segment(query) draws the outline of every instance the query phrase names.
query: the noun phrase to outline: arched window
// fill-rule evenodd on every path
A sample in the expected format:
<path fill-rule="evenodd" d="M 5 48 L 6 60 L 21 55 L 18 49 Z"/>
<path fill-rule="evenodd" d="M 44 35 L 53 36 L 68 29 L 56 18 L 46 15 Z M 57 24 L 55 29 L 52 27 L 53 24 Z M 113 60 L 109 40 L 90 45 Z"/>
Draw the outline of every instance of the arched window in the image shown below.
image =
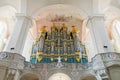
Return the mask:
<path fill-rule="evenodd" d="M 116 20 L 114 26 L 115 24 L 115 29 L 118 34 L 119 38 L 120 36 L 120 21 Z"/>
<path fill-rule="evenodd" d="M 5 42 L 4 41 L 6 37 L 7 31 L 7 24 L 5 22 L 1 21 L 0 22 L 0 51 L 2 51 L 4 47 Z"/>
<path fill-rule="evenodd" d="M 119 20 L 115 20 L 113 23 L 112 30 L 111 28 L 112 32 L 111 32 L 113 37 L 112 38 L 112 42 L 114 49 L 116 52 L 120 52 L 120 44 L 119 46 L 120 42 L 120 21 Z"/>
<path fill-rule="evenodd" d="M 3 5 L 5 6 L 1 6 L 0 9 L 0 51 L 2 51 L 2 50 L 5 51 L 7 51 L 6 48 L 5 49 L 4 47 L 5 47 L 5 44 L 7 44 L 9 40 L 8 39 L 10 36 L 12 32 L 14 24 L 15 24 L 15 17 L 16 19 L 15 15 L 16 17 L 15 13 L 17 12 L 15 8 L 9 5 Z M 3 49 L 4 48 L 4 49 L 4 50 L 3 50 Z"/>

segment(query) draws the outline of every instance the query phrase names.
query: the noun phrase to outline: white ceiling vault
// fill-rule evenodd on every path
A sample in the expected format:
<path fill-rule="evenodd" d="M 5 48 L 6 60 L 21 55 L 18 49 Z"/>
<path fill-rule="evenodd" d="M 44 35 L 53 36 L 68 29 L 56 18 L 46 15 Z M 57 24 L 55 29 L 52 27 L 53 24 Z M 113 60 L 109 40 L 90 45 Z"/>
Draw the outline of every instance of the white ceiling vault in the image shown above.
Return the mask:
<path fill-rule="evenodd" d="M 29 15 L 35 14 L 34 13 L 39 11 L 41 9 L 49 6 L 60 4 L 73 6 L 79 9 L 83 9 L 81 10 L 86 11 L 86 13 L 90 14 L 92 11 L 92 0 L 87 1 L 89 0 L 36 0 L 32 1 L 34 0 L 29 0 L 27 4 L 27 13 L 29 13 Z M 57 9 L 58 7 L 60 7 L 58 8 L 63 7 L 58 5 Z"/>
<path fill-rule="evenodd" d="M 21 13 L 27 16 L 31 16 L 36 22 L 37 23 L 38 23 L 42 22 L 43 24 L 39 25 L 39 24 L 36 25 L 37 29 L 44 24 L 44 22 L 47 23 L 51 21 L 56 19 L 57 16 L 60 20 L 62 16 L 63 18 L 61 19 L 68 20 L 69 20 L 70 23 L 66 23 L 68 24 L 78 26 L 78 28 L 82 26 L 82 21 L 86 19 L 87 17 L 92 16 L 96 14 L 105 14 L 105 17 L 108 19 L 110 19 L 112 14 L 113 19 L 116 15 L 118 18 L 118 16 L 120 12 L 119 7 L 120 9 L 120 0 L 10 0 L 12 1 L 6 0 L 1 0 L 0 3 L 0 7 L 9 6 L 14 7 L 12 8 L 16 10 L 16 13 Z M 1 13 L 0 16 L 2 15 Z M 8 10 L 7 8 L 6 10 Z M 48 25 L 50 25 L 49 23 Z M 72 24 L 73 23 L 75 24 Z"/>
<path fill-rule="evenodd" d="M 35 13 L 34 12 L 33 17 L 37 20 L 41 19 L 39 18 L 44 18 L 42 19 L 47 18 L 48 20 L 56 17 L 56 15 L 59 16 L 60 15 L 64 15 L 66 17 L 71 17 L 71 16 L 75 18 L 83 20 L 83 19 L 87 18 L 88 14 L 82 10 L 76 7 L 70 5 L 62 4 L 55 4 L 57 5 L 52 5 L 42 8 Z"/>
<path fill-rule="evenodd" d="M 8 0 L 0 0 L 0 7 L 8 5 L 14 7 L 17 11 L 17 13 L 23 13 L 31 16 L 32 15 L 36 13 L 34 12 L 37 12 L 41 9 L 45 7 L 58 4 L 69 5 L 76 7 L 79 9 L 83 10 L 85 12 L 89 15 L 92 15 L 94 13 L 103 13 L 103 10 L 108 7 L 110 6 L 114 6 L 115 7 L 120 8 L 120 0 L 10 0 L 12 1 Z"/>

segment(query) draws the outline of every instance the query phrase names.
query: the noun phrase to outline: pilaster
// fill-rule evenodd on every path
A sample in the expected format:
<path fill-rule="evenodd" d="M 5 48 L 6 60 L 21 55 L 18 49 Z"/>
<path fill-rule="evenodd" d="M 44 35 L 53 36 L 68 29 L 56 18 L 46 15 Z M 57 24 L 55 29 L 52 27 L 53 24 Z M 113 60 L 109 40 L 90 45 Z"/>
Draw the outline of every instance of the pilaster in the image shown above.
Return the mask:
<path fill-rule="evenodd" d="M 113 50 L 112 46 L 111 45 L 110 41 L 108 37 L 108 35 L 106 31 L 106 29 L 104 23 L 104 17 L 101 15 L 96 15 L 98 16 L 94 16 L 89 19 L 88 24 L 89 29 L 90 27 L 91 35 L 92 35 L 94 44 L 97 50 L 97 53 L 112 52 Z"/>
<path fill-rule="evenodd" d="M 21 53 L 23 49 L 26 38 L 28 31 L 32 24 L 32 22 L 31 18 L 28 17 L 21 14 L 17 14 L 17 20 L 12 33 L 9 38 L 7 43 L 4 49 L 4 51 L 17 53 L 21 54 Z"/>

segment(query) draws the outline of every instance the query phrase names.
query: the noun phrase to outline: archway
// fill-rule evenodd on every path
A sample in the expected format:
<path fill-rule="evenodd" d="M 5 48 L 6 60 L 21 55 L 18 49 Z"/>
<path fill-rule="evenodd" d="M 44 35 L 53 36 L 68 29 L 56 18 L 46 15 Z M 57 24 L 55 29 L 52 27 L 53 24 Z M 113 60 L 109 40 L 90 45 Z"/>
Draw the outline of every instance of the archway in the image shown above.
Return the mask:
<path fill-rule="evenodd" d="M 56 73 L 52 75 L 48 80 L 71 80 L 71 78 L 67 75 L 63 73 Z"/>
<path fill-rule="evenodd" d="M 51 30 L 50 27 L 53 26 L 53 22 L 57 24 L 54 25 L 58 26 L 62 26 L 63 23 L 65 23 L 65 26 L 68 27 L 69 32 L 68 30 L 69 33 L 73 25 L 74 26 L 78 28 L 76 29 L 80 31 L 77 32 L 79 32 L 78 37 L 79 35 L 79 41 L 80 39 L 81 43 L 85 40 L 85 38 L 87 35 L 89 31 L 85 26 L 86 22 L 87 24 L 87 20 L 88 16 L 87 13 L 80 9 L 73 6 L 62 4 L 55 4 L 57 5 L 52 5 L 45 7 L 42 8 L 33 14 L 33 17 L 35 20 L 36 25 L 35 23 L 34 27 L 31 28 L 30 31 L 33 35 L 34 40 L 38 40 L 39 37 L 38 37 L 40 34 L 40 28 L 44 26 L 47 26 L 47 30 Z M 25 54 L 26 56 L 26 53 Z"/>
<path fill-rule="evenodd" d="M 12 32 L 14 24 L 15 24 L 15 20 L 16 16 L 15 18 L 16 15 L 15 15 L 17 11 L 16 10 L 13 6 L 7 5 L 3 5 L 5 6 L 1 6 L 0 9 L 0 14 L 1 12 L 0 17 L 0 51 L 3 51 L 3 48 L 5 52 L 5 48 L 4 48 L 7 42 L 8 42 L 8 38 L 9 38 Z"/>
<path fill-rule="evenodd" d="M 113 65 L 107 68 L 109 73 L 110 79 L 113 80 L 119 80 L 120 78 L 119 73 L 120 75 L 120 65 Z"/>
<path fill-rule="evenodd" d="M 30 73 L 26 73 L 28 74 L 24 74 L 20 79 L 21 80 L 39 80 L 38 76 L 34 74 Z"/>
<path fill-rule="evenodd" d="M 80 80 L 97 80 L 96 77 L 90 74 L 91 75 L 86 75 L 81 77 Z"/>
<path fill-rule="evenodd" d="M 119 16 L 120 12 L 119 8 L 118 8 L 114 6 L 110 6 L 104 9 L 104 11 L 105 21 L 106 19 L 105 24 L 105 26 L 109 37 L 110 43 L 111 41 L 112 51 L 119 52 L 120 52 L 120 49 L 118 44 L 120 43 L 119 39 L 118 35 L 119 37 L 118 26 L 119 28 L 119 24 L 120 18 L 119 20 L 120 16 L 120 14 Z"/>
<path fill-rule="evenodd" d="M 59 26 L 63 24 L 59 24 L 63 22 L 67 25 L 65 26 L 68 26 L 70 29 L 71 25 L 77 26 L 75 27 L 78 27 L 78 30 L 83 30 L 81 28 L 84 20 L 88 18 L 88 14 L 82 10 L 73 6 L 69 5 L 61 4 L 55 4 L 57 5 L 52 5 L 44 7 L 35 12 L 34 13 L 32 16 L 35 20 L 36 25 L 33 27 L 32 31 L 35 37 L 37 36 L 37 33 L 39 29 L 43 26 L 47 26 L 48 31 L 53 24 L 51 23 L 56 22 L 60 22 L 56 25 L 60 25 Z M 81 32 L 83 31 L 79 31 Z"/>
<path fill-rule="evenodd" d="M 35 39 L 39 38 L 37 36 L 41 35 L 39 33 L 41 32 L 39 32 L 41 27 L 43 27 L 43 26 L 47 26 L 47 29 L 48 31 L 51 30 L 50 27 L 53 26 L 53 21 L 55 23 L 55 26 L 62 26 L 62 24 L 64 23 L 66 27 L 68 28 L 68 31 L 70 31 L 71 30 L 72 26 L 75 26 L 77 29 L 79 33 L 78 33 L 79 39 L 82 43 L 85 44 L 85 47 L 87 43 L 86 42 L 89 39 L 85 37 L 89 37 L 89 29 L 86 26 L 88 20 L 88 16 L 87 13 L 80 9 L 70 5 L 65 5 L 65 4 L 56 4 L 56 5 L 50 5 L 51 6 L 44 7 L 40 9 L 38 11 L 33 14 L 33 16 L 35 20 L 36 25 L 34 27 L 32 27 L 31 32 L 33 32 L 33 35 L 34 35 Z M 94 51 L 93 49 L 91 50 L 91 46 L 88 47 L 88 46 L 86 48 L 87 50 L 86 52 L 88 52 L 88 50 Z M 91 56 L 89 57 L 89 61 L 91 60 Z M 87 49 L 87 48 L 90 48 L 90 49 Z M 89 51 L 91 53 L 94 53 Z M 85 41 L 85 39 L 87 40 Z M 90 38 L 89 40 L 91 40 Z M 39 35 L 38 34 L 39 34 Z M 86 44 L 85 44 L 86 43 Z M 88 44 L 89 45 L 89 44 Z"/>

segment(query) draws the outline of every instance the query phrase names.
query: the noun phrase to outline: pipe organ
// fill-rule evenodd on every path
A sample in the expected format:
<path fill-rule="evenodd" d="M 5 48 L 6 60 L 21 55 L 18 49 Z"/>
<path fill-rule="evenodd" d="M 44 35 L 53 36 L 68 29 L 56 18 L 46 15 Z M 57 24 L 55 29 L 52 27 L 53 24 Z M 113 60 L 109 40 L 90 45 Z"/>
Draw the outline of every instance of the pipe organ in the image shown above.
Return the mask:
<path fill-rule="evenodd" d="M 69 32 L 67 28 L 64 23 L 61 27 L 60 25 L 59 27 L 54 25 L 52 26 L 50 31 L 46 31 L 45 25 L 40 31 L 39 39 L 35 42 L 37 43 L 33 44 L 31 53 L 30 62 L 35 64 L 36 63 L 48 63 L 55 62 L 59 61 L 56 59 L 59 57 L 61 57 L 61 62 L 74 63 L 87 63 L 88 61 L 86 50 L 84 45 L 82 44 L 77 35 L 77 31 L 74 26 L 72 26 L 72 30 L 70 31 Z"/>

